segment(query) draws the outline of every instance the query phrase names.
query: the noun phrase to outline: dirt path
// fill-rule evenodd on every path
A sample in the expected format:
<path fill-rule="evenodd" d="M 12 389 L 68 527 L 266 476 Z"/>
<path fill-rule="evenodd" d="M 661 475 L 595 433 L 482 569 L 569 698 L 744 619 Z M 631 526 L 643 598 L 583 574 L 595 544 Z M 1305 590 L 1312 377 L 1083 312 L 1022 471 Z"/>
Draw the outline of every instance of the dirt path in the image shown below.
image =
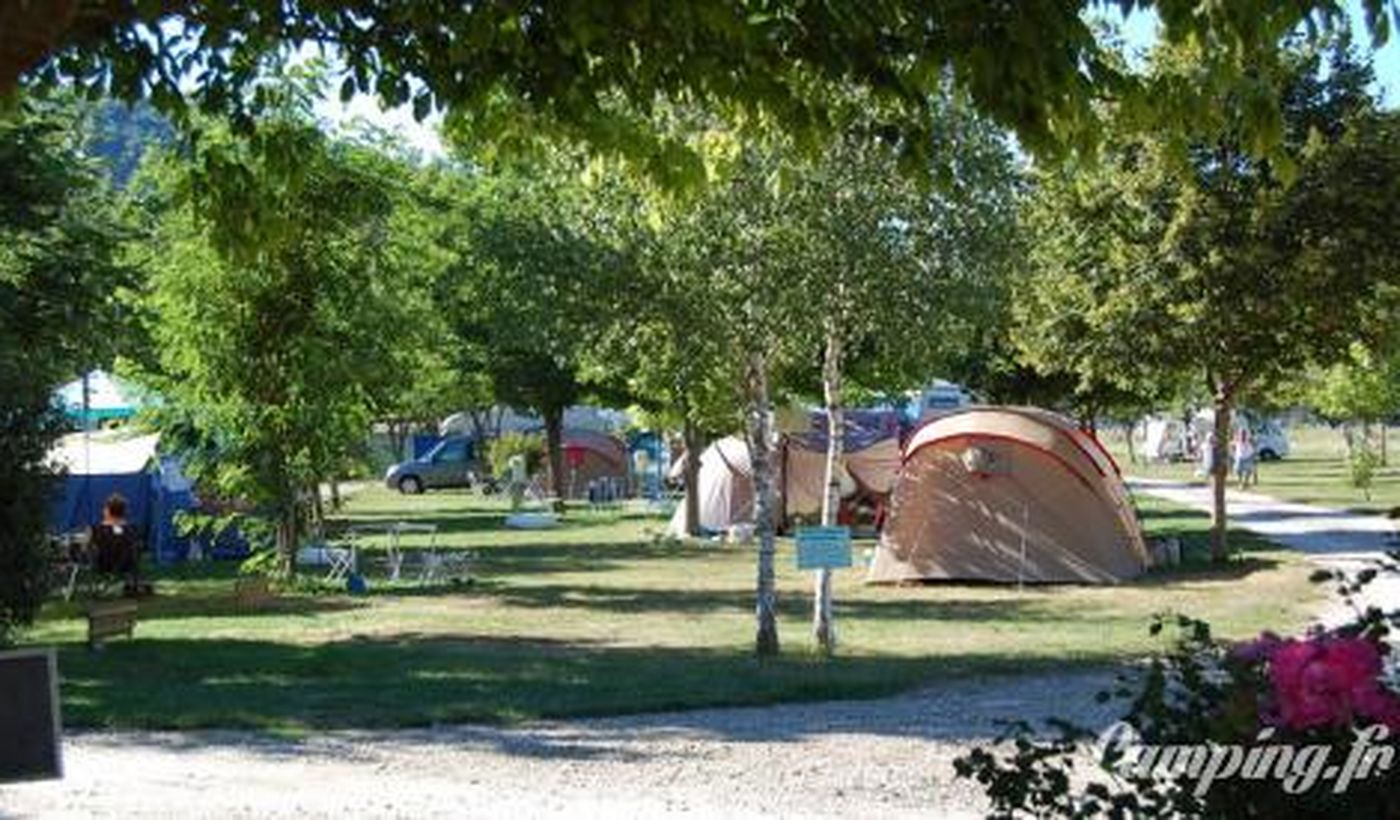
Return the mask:
<path fill-rule="evenodd" d="M 516 728 L 460 727 L 416 731 L 334 732 L 295 742 L 236 732 L 79 734 L 66 743 L 66 780 L 0 788 L 0 815 L 15 817 L 330 817 L 334 816 L 473 817 L 845 817 L 977 817 L 984 804 L 976 785 L 954 779 L 951 759 L 996 734 L 998 720 L 1060 715 L 1094 726 L 1108 725 L 1111 712 L 1093 703 L 1093 694 L 1114 680 L 1109 671 L 967 680 L 882 700 L 789 705 L 760 709 L 725 709 L 539 724 Z"/>
<path fill-rule="evenodd" d="M 1386 517 L 1279 500 L 1262 494 L 1231 489 L 1226 497 L 1231 524 L 1259 534 L 1279 544 L 1305 553 L 1320 566 L 1351 571 L 1363 568 L 1386 551 L 1398 547 L 1395 523 Z M 1208 512 L 1213 508 L 1209 485 L 1170 480 L 1130 478 L 1129 485 L 1135 491 Z M 1400 607 L 1400 576 L 1383 576 L 1367 588 L 1361 603 L 1378 605 L 1388 610 Z M 1318 619 L 1325 624 L 1337 624 L 1349 614 L 1338 602 L 1330 602 Z"/>

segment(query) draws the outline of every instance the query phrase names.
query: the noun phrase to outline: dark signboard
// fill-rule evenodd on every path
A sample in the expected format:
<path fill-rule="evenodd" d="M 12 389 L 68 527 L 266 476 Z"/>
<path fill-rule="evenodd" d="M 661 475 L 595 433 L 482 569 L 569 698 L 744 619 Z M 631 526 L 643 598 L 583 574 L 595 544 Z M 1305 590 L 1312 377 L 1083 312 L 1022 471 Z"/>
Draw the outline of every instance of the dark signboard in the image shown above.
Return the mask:
<path fill-rule="evenodd" d="M 0 783 L 61 778 L 61 729 L 55 653 L 51 648 L 0 652 Z"/>

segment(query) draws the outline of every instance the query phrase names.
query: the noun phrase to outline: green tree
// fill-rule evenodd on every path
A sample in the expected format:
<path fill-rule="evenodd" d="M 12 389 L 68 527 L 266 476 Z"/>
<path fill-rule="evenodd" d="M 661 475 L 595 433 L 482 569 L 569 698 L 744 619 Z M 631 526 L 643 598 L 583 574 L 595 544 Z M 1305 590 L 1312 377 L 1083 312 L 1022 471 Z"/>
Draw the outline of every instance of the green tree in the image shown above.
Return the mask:
<path fill-rule="evenodd" d="M 0 115 L 0 240 L 0 645 L 8 641 L 14 629 L 31 622 L 47 591 L 49 563 L 45 539 L 54 477 L 47 464 L 47 454 L 65 425 L 51 398 L 56 388 L 95 365 L 110 362 L 126 329 L 118 295 L 136 282 L 135 272 L 123 262 L 123 244 L 132 232 L 120 205 L 103 183 L 98 169 L 80 150 L 86 136 L 75 107 L 53 102 L 24 101 Z"/>
<path fill-rule="evenodd" d="M 1004 277 L 1015 239 L 1016 174 L 1010 153 L 999 133 L 954 101 L 946 101 L 938 151 L 953 174 L 939 188 L 927 191 L 899 173 L 892 146 L 867 137 L 851 136 L 838 141 L 815 162 L 799 160 L 789 172 L 793 182 L 780 188 L 777 229 L 785 239 L 777 252 L 789 254 L 793 276 L 779 297 L 793 302 L 786 312 L 788 333 L 820 363 L 820 390 L 828 427 L 825 495 L 821 523 L 834 526 L 840 501 L 846 395 L 850 380 L 878 392 L 922 387 L 954 359 L 989 308 L 984 285 Z M 819 646 L 829 652 L 836 644 L 831 625 L 831 571 L 817 572 L 813 631 Z"/>
<path fill-rule="evenodd" d="M 460 226 L 448 240 L 457 253 L 440 284 L 456 337 L 459 368 L 488 376 L 494 401 L 537 413 L 544 419 L 553 494 L 562 501 L 568 490 L 563 454 L 563 412 L 590 392 L 584 372 L 587 355 L 603 334 L 626 262 L 605 231 L 599 230 L 600 203 L 581 185 L 571 158 L 560 154 L 545 164 L 504 166 L 472 177 L 460 209 Z"/>
<path fill-rule="evenodd" d="M 639 219 L 629 242 L 635 269 L 620 293 L 623 299 L 607 328 L 590 368 L 604 380 L 619 385 L 659 425 L 681 430 L 686 455 L 683 472 L 686 534 L 700 535 L 698 478 L 701 454 L 711 437 L 737 428 L 743 417 L 737 362 L 726 342 L 726 306 L 704 257 L 704 232 L 690 229 L 680 209 L 692 205 L 641 201 L 635 204 L 640 216 L 652 215 L 653 220 Z"/>
<path fill-rule="evenodd" d="M 236 0 L 214 4 L 180 0 L 134 3 L 6 0 L 0 7 L 0 94 L 8 94 L 20 80 L 111 92 L 127 100 L 148 96 L 159 109 L 181 113 L 192 102 L 207 112 L 244 112 L 259 101 L 249 91 L 266 61 L 299 46 L 333 46 L 344 65 L 341 96 L 373 92 L 389 103 L 410 103 L 421 117 L 440 106 L 471 116 L 505 140 L 531 140 L 542 131 L 579 137 L 603 151 L 624 154 L 661 177 L 698 179 L 693 153 L 660 135 L 628 108 L 649 109 L 659 98 L 700 100 L 755 131 L 774 123 L 800 140 L 835 132 L 858 114 L 829 92 L 852 84 L 872 93 L 883 120 L 902 135 L 910 167 L 927 168 L 938 122 L 931 102 L 947 80 L 973 100 L 975 109 L 1018 134 L 1021 144 L 1045 154 L 1092 143 L 1102 122 L 1096 103 L 1110 100 L 1144 127 L 1173 129 L 1178 122 L 1218 122 L 1216 102 L 1228 91 L 1245 95 L 1250 144 L 1277 146 L 1280 117 L 1273 99 L 1248 72 L 1257 57 L 1275 52 L 1279 39 L 1301 27 L 1326 30 L 1344 19 L 1341 0 L 1288 3 L 1254 0 L 1202 6 L 1193 0 L 1150 0 L 999 4 L 889 0 L 857 5 L 779 1 L 761 4 L 715 0 L 659 4 L 571 2 L 546 3 L 367 2 Z M 1167 42 L 1200 44 L 1203 70 L 1178 77 L 1144 76 L 1113 56 L 1094 33 L 1094 10 L 1156 10 Z M 1390 0 L 1363 0 L 1366 23 L 1383 41 L 1396 7 Z"/>
<path fill-rule="evenodd" d="M 1216 423 L 1212 555 L 1219 560 L 1227 555 L 1225 493 L 1232 412 L 1243 394 L 1266 390 L 1310 361 L 1325 366 L 1343 355 L 1389 309 L 1400 274 L 1388 241 L 1400 225 L 1400 147 L 1395 115 L 1377 114 L 1366 92 L 1370 67 L 1355 60 L 1344 46 L 1326 51 L 1290 50 L 1277 92 L 1287 117 L 1284 138 L 1291 158 L 1287 172 L 1246 152 L 1238 132 L 1195 144 L 1183 160 L 1164 140 L 1128 136 L 1116 143 L 1099 168 L 1070 170 L 1043 180 L 1040 210 L 1050 214 L 1049 240 L 1037 257 L 1037 287 L 1045 291 L 1022 333 L 1025 346 L 1092 378 L 1102 377 L 1133 390 L 1170 379 L 1201 386 L 1214 404 Z M 1194 59 L 1188 50 L 1158 55 L 1158 71 L 1169 76 L 1193 70 Z"/>
<path fill-rule="evenodd" d="M 1384 425 L 1400 411 L 1400 357 L 1392 350 L 1356 342 L 1351 345 L 1345 358 L 1328 368 L 1314 373 L 1304 386 L 1302 398 L 1323 416 L 1347 424 L 1344 432 L 1350 457 L 1358 447 L 1350 424 L 1360 422 L 1362 442 L 1370 442 L 1371 425 L 1380 423 L 1382 427 L 1380 457 L 1383 467 L 1388 458 Z"/>
<path fill-rule="evenodd" d="M 197 440 L 213 446 L 192 450 L 194 472 L 225 496 L 249 500 L 272 528 L 281 569 L 290 571 L 296 546 L 319 499 L 320 482 L 334 477 L 367 428 L 384 375 L 396 369 L 394 328 L 402 327 L 400 288 L 388 249 L 395 189 L 374 152 L 348 143 L 332 143 L 309 123 L 295 89 L 285 113 L 260 124 L 257 146 L 215 125 L 205 126 L 191 156 L 167 154 L 149 175 L 161 209 L 148 303 L 160 369 L 146 376 L 168 401 L 167 415 L 185 423 L 169 432 L 193 431 Z M 249 234 L 263 237 L 255 246 L 240 240 Z"/>

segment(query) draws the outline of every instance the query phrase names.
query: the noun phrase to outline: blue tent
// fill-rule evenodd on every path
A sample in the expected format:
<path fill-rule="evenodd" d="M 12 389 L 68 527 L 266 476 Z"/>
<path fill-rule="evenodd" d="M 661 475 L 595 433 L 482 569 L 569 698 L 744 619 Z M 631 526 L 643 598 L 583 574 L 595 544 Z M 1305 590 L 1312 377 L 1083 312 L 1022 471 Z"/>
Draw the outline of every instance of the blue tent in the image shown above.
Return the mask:
<path fill-rule="evenodd" d="M 181 512 L 197 509 L 199 503 L 190 481 L 182 473 L 178 459 L 155 456 L 156 436 L 114 438 L 109 436 L 79 434 L 66 437 L 55 453 L 55 459 L 68 469 L 54 490 L 50 514 L 50 529 L 59 533 L 85 529 L 101 522 L 105 503 L 114 492 L 122 495 L 127 503 L 127 519 L 158 563 L 186 561 L 194 544 L 191 538 L 180 534 L 176 521 Z M 231 531 L 201 543 L 204 554 L 214 557 L 240 557 L 247 554 L 247 543 L 239 533 Z"/>

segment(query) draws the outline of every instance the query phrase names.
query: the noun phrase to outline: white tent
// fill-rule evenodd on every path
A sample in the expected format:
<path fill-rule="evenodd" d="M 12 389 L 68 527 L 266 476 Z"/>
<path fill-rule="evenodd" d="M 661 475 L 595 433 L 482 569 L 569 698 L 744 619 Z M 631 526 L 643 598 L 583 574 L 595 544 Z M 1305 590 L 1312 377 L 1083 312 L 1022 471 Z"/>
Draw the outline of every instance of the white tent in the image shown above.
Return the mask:
<path fill-rule="evenodd" d="M 731 436 L 715 441 L 701 455 L 699 479 L 699 525 L 704 530 L 723 531 L 734 525 L 753 522 L 755 501 L 748 447 L 743 438 Z M 774 476 L 777 489 L 779 527 L 784 527 L 796 518 L 814 519 L 820 512 L 825 494 L 826 451 L 824 438 L 785 434 L 773 454 Z M 843 457 L 844 475 L 840 476 L 843 499 L 885 497 L 891 492 L 900 469 L 901 457 L 897 427 L 861 437 L 860 447 L 849 446 Z M 685 532 L 685 506 L 682 502 L 666 531 L 677 536 Z M 682 477 L 687 454 L 672 464 L 672 480 Z"/>
<path fill-rule="evenodd" d="M 714 442 L 701 453 L 698 482 L 699 494 L 699 524 L 702 529 L 721 532 L 734 524 L 752 522 L 754 512 L 754 495 L 752 483 L 752 471 L 747 444 L 741 437 L 731 436 Z M 667 527 L 668 535 L 680 536 L 686 533 L 686 504 L 681 502 Z M 683 474 L 685 461 L 691 455 L 685 454 L 673 464 L 671 475 L 675 477 Z"/>
<path fill-rule="evenodd" d="M 142 472 L 154 459 L 159 438 L 158 434 L 133 436 L 117 432 L 85 434 L 79 433 L 64 435 L 50 452 L 50 462 L 70 475 L 100 474 L 105 475 L 130 474 Z"/>

